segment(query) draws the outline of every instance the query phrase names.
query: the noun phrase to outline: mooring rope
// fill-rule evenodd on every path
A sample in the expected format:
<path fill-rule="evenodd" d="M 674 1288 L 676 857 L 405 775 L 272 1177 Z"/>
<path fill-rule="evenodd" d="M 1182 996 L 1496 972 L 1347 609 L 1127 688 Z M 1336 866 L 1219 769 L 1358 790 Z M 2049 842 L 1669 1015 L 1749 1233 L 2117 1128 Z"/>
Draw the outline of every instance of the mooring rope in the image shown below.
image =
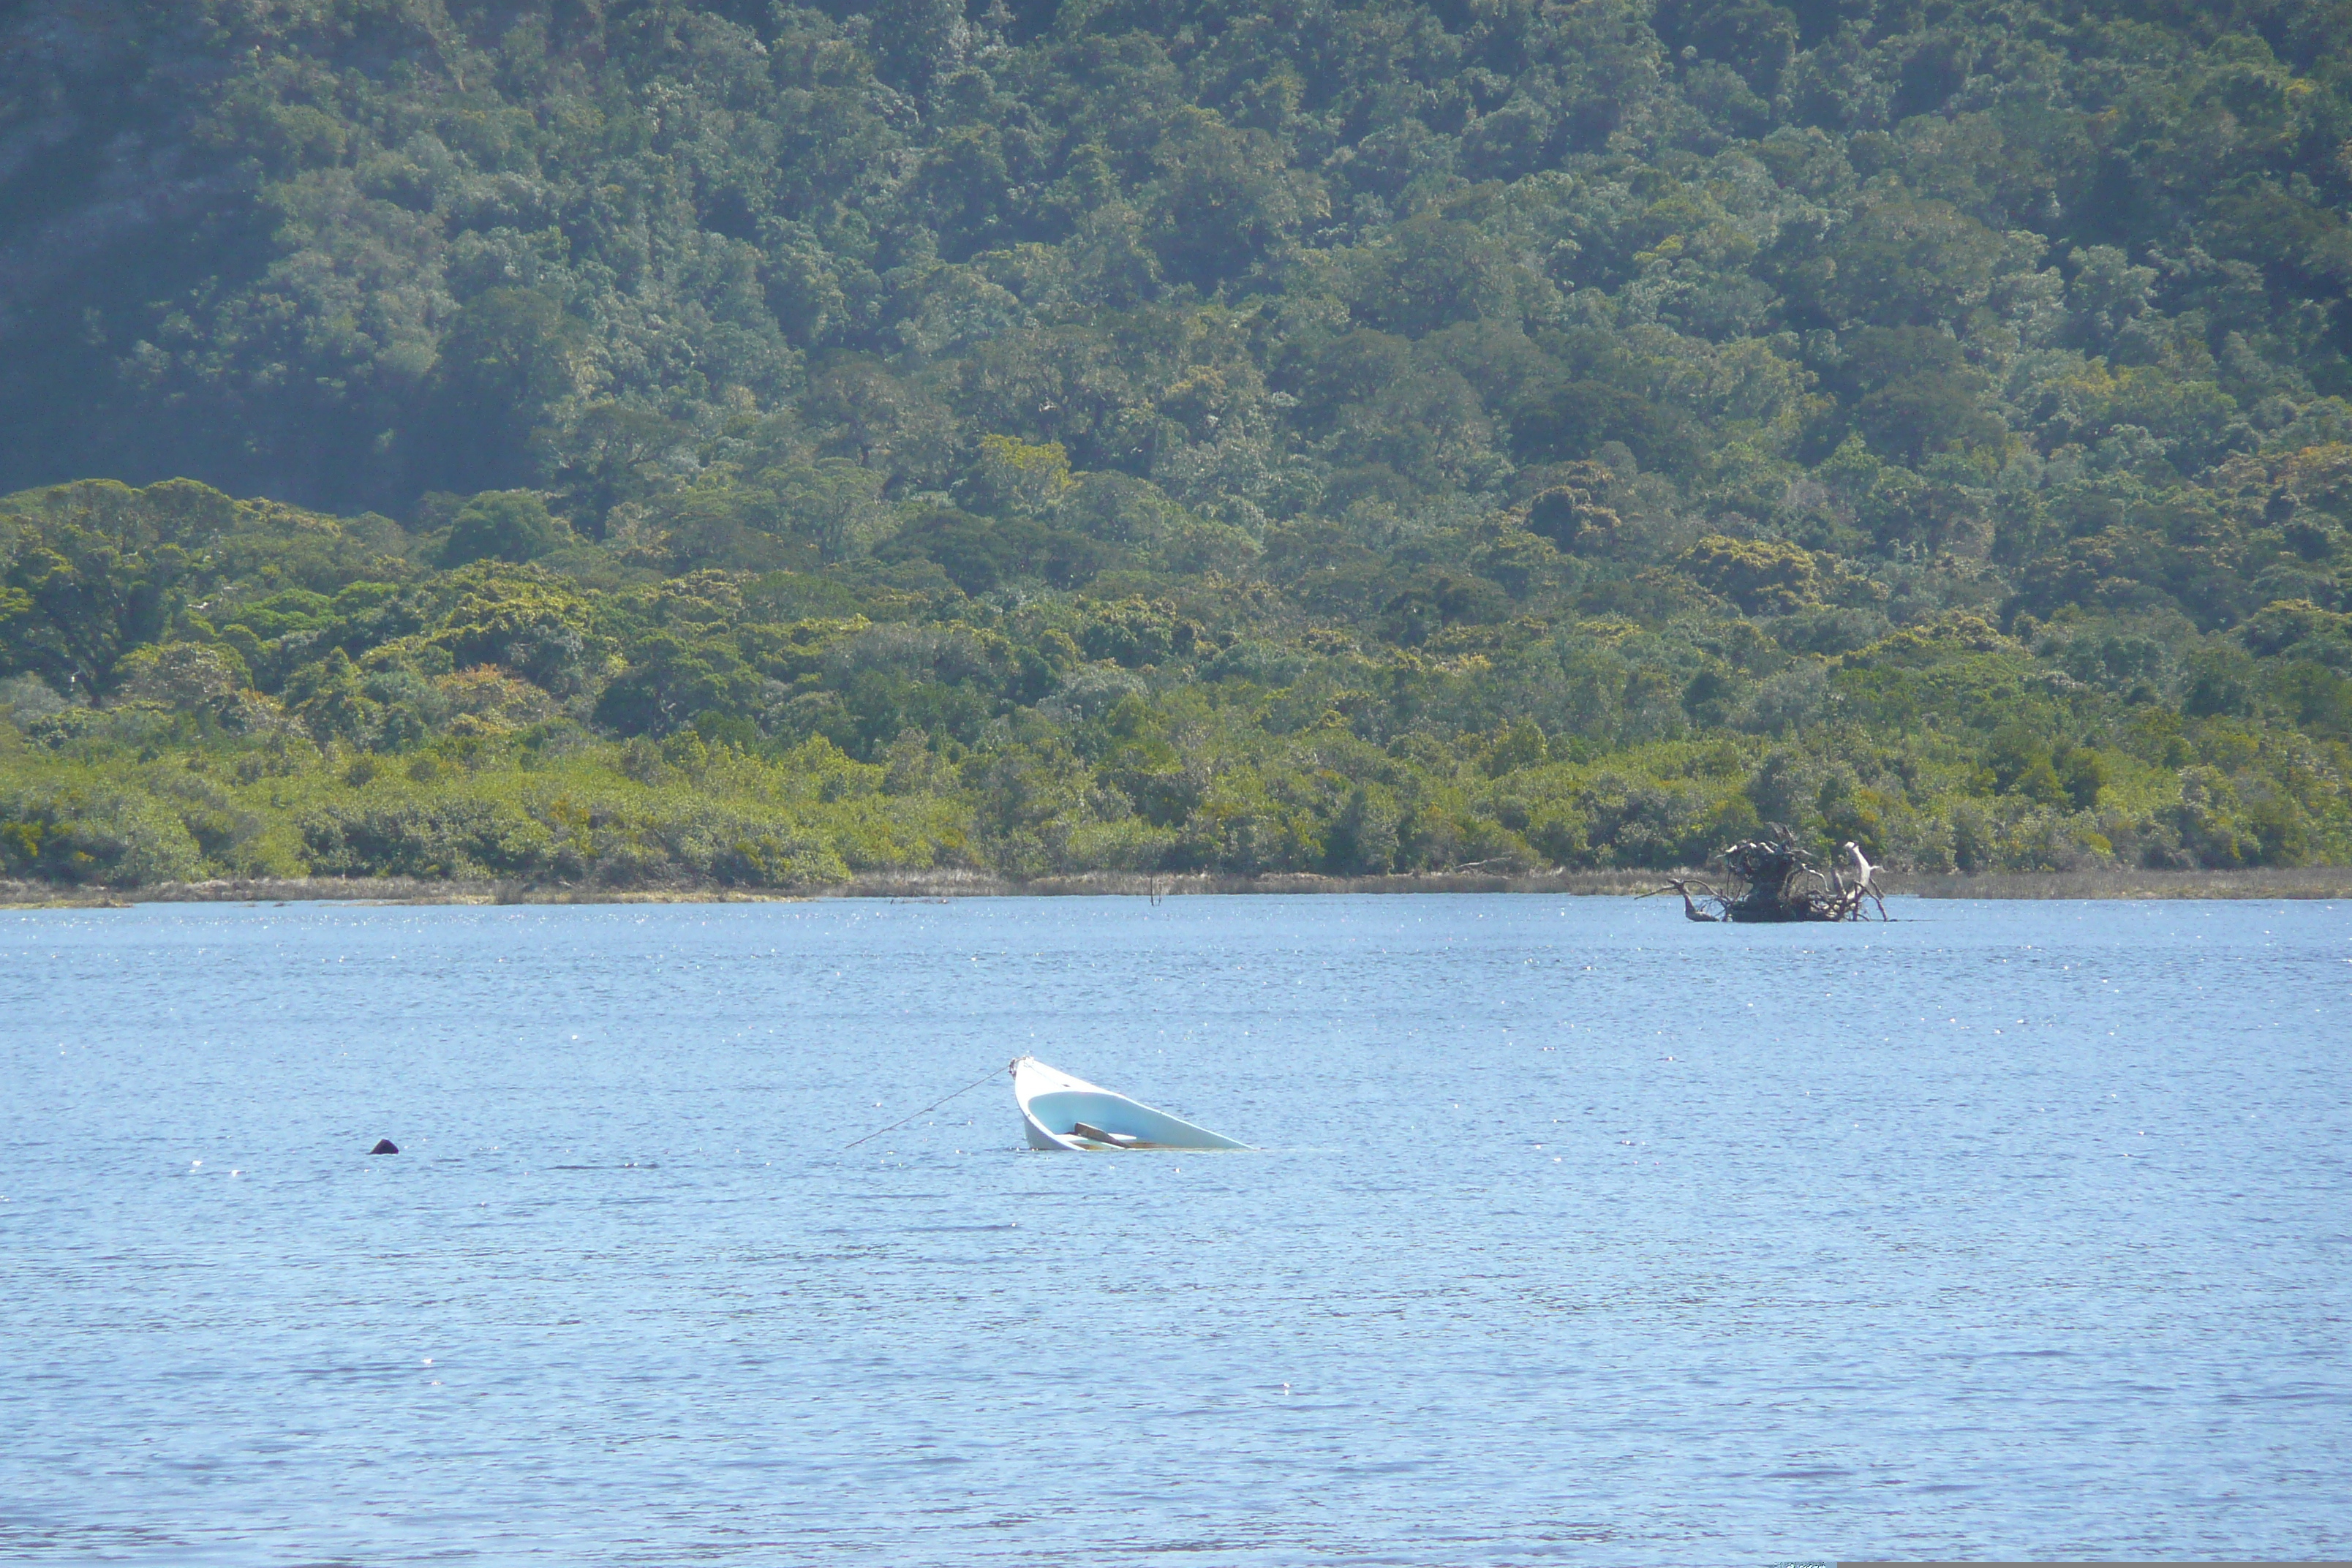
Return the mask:
<path fill-rule="evenodd" d="M 1010 1063 L 1007 1069 L 992 1069 L 982 1078 L 954 1091 L 931 1104 L 897 1121 L 870 1132 L 843 1148 L 845 1152 L 872 1139 L 897 1129 L 987 1082 L 993 1078 L 996 1070 L 1009 1070 Z"/>

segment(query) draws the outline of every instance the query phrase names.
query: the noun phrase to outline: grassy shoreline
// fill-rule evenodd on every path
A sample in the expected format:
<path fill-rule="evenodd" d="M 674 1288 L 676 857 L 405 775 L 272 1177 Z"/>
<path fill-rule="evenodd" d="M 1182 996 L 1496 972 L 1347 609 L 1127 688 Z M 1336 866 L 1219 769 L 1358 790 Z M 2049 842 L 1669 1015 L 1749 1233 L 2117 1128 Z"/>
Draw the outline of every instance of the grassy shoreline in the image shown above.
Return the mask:
<path fill-rule="evenodd" d="M 795 890 L 753 890 L 696 883 L 625 888 L 472 879 L 323 878 L 233 879 L 164 884 L 137 889 L 64 888 L 0 881 L 0 908 L 125 908 L 142 903 L 341 901 L 369 904 L 446 905 L 805 901 L 819 899 L 864 898 L 939 900 L 973 897 L 1131 896 L 1365 893 L 1514 893 L 1577 896 L 1634 896 L 1655 892 L 1667 873 L 1637 870 L 1571 871 L 1507 875 L 1460 872 L 1348 878 L 1300 873 L 1249 877 L 1213 873 L 1173 875 L 1108 872 L 1022 879 L 960 869 L 867 874 L 845 882 Z M 2071 872 L 1888 877 L 1889 895 L 1943 900 L 2075 900 L 2352 899 L 2352 867 L 2177 871 L 2116 869 Z"/>
<path fill-rule="evenodd" d="M 2352 867 L 2319 867 L 2166 871 L 2137 869 L 2089 870 L 2067 873 L 1988 873 L 1977 876 L 1893 877 L 1892 891 L 1933 899 L 2041 900 L 2211 900 L 2260 899 L 2331 900 L 2352 897 Z"/>

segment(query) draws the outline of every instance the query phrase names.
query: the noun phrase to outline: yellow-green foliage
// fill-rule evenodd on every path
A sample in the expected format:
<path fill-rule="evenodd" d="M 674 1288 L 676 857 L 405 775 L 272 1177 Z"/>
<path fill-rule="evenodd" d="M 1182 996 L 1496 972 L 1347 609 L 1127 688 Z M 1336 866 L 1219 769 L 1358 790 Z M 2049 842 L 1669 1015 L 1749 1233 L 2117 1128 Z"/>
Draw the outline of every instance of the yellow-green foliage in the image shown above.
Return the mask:
<path fill-rule="evenodd" d="M 1815 605 L 1844 585 L 1832 560 L 1827 575 L 1823 573 L 1824 559 L 1798 546 L 1776 541 L 1734 539 L 1717 535 L 1701 540 L 1680 556 L 1678 565 L 1696 581 L 1727 597 L 1748 614 L 1784 614 Z"/>

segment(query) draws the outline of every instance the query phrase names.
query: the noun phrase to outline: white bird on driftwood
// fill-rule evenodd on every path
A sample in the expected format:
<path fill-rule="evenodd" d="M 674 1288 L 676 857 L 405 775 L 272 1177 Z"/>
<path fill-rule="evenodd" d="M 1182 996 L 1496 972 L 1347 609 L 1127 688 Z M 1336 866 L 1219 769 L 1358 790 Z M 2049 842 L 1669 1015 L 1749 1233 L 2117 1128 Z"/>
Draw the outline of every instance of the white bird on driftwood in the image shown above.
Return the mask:
<path fill-rule="evenodd" d="M 1856 880 L 1853 894 L 1857 909 L 1860 898 L 1866 895 L 1878 904 L 1882 916 L 1884 912 L 1883 896 L 1875 882 L 1876 872 L 1884 868 L 1871 864 L 1856 842 L 1847 841 L 1841 846 L 1853 862 Z"/>

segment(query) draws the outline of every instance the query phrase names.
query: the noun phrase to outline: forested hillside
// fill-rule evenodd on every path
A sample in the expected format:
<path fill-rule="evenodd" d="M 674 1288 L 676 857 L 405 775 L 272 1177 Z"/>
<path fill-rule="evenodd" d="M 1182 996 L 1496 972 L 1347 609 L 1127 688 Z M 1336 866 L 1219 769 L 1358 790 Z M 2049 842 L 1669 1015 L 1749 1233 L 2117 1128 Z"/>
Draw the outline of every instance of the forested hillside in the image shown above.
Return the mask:
<path fill-rule="evenodd" d="M 588 885 L 813 885 L 877 867 L 1381 871 L 1690 864 L 1766 820 L 1917 869 L 2276 865 L 2352 859 L 2352 0 L 2109 5 L 1431 0 L 835 5 L 407 0 L 30 0 L 0 26 L 0 877 L 120 885 L 235 874 L 487 875 Z"/>

